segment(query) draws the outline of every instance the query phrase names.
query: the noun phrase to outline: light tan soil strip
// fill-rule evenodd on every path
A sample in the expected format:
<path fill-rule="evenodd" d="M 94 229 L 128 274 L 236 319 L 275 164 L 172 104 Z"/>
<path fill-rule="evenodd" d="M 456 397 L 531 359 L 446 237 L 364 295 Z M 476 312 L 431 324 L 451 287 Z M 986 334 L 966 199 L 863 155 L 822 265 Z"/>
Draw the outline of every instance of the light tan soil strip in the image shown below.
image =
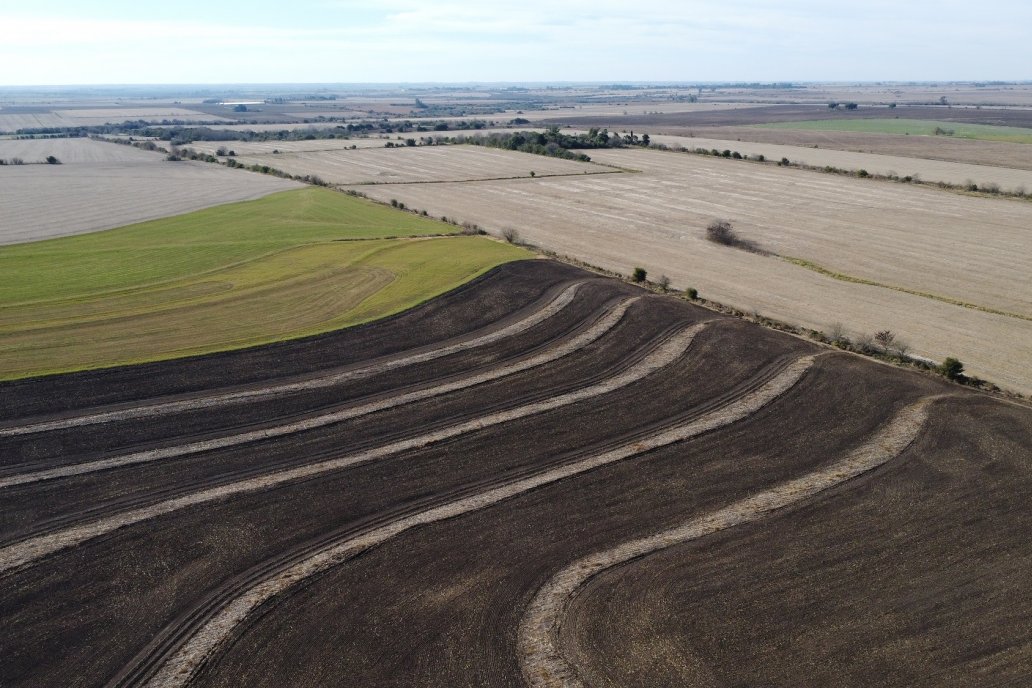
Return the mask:
<path fill-rule="evenodd" d="M 577 291 L 584 282 L 577 282 L 566 288 L 550 302 L 525 318 L 500 329 L 475 338 L 431 350 L 399 357 L 340 372 L 295 382 L 183 400 L 141 405 L 136 407 L 22 425 L 16 427 L 0 428 L 0 437 L 13 436 L 129 419 L 162 415 L 173 413 L 249 402 L 255 399 L 271 397 L 307 390 L 329 387 L 345 382 L 364 378 L 402 367 L 421 363 L 459 352 L 487 345 L 523 332 L 560 312 L 572 302 Z"/>
<path fill-rule="evenodd" d="M 379 545 L 411 528 L 455 517 L 490 506 L 537 488 L 730 424 L 755 412 L 791 388 L 803 375 L 813 362 L 813 357 L 806 357 L 793 363 L 763 387 L 719 409 L 687 423 L 603 453 L 524 479 L 403 518 L 363 534 L 332 545 L 248 590 L 231 602 L 184 645 L 162 668 L 149 684 L 149 688 L 172 688 L 185 686 L 196 669 L 232 632 L 253 610 L 303 579 L 345 562 L 366 550 Z M 690 341 L 693 328 L 680 335 Z"/>
<path fill-rule="evenodd" d="M 235 495 L 268 489 L 285 483 L 351 467 L 387 457 L 402 452 L 416 449 L 485 428 L 554 409 L 611 392 L 637 381 L 670 364 L 685 353 L 694 337 L 706 324 L 700 323 L 686 328 L 671 337 L 645 358 L 623 372 L 598 383 L 546 400 L 491 414 L 437 431 L 354 454 L 251 478 L 199 491 L 142 508 L 22 541 L 0 549 L 0 573 L 29 563 L 47 555 L 108 533 L 120 528 L 196 505 L 224 499 Z"/>
<path fill-rule="evenodd" d="M 0 479 L 0 488 L 83 474 L 230 447 L 314 429 L 478 385 L 549 363 L 579 350 L 600 338 L 620 321 L 628 308 L 638 297 L 622 301 L 589 329 L 570 340 L 536 356 L 491 370 L 430 388 L 421 389 L 291 423 L 192 443 L 138 452 L 85 463 L 16 475 Z"/>
<path fill-rule="evenodd" d="M 784 483 L 655 535 L 631 541 L 581 559 L 561 571 L 540 588 L 527 609 L 519 627 L 518 646 L 522 671 L 527 683 L 534 688 L 583 688 L 587 685 L 579 676 L 575 666 L 564 655 L 559 641 L 563 619 L 572 599 L 592 579 L 608 569 L 672 546 L 685 543 L 731 527 L 759 519 L 778 509 L 784 508 L 876 468 L 896 457 L 914 441 L 926 421 L 930 399 L 925 399 L 902 410 L 872 438 L 830 466 Z"/>

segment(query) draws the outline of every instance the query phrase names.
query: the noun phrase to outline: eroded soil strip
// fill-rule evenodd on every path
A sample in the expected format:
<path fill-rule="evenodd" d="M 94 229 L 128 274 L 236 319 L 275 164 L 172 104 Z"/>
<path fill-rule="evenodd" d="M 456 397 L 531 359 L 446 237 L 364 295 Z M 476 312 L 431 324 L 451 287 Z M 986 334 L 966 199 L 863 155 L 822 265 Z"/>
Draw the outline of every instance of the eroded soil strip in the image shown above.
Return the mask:
<path fill-rule="evenodd" d="M 540 588 L 528 607 L 519 627 L 518 644 L 522 672 L 528 684 L 536 688 L 583 688 L 587 685 L 580 678 L 573 662 L 563 655 L 560 638 L 563 619 L 572 599 L 590 580 L 608 569 L 668 547 L 685 543 L 725 529 L 764 517 L 771 512 L 805 499 L 880 466 L 902 453 L 915 439 L 927 420 L 929 405 L 934 398 L 925 398 L 901 411 L 873 437 L 830 466 L 784 483 L 655 535 L 631 541 L 581 559 L 561 571 Z"/>
<path fill-rule="evenodd" d="M 614 391 L 639 380 L 677 360 L 686 352 L 696 334 L 706 326 L 704 322 L 683 329 L 670 337 L 642 360 L 623 372 L 598 383 L 546 400 L 491 414 L 433 432 L 350 455 L 206 489 L 152 505 L 20 542 L 0 549 L 0 573 L 28 564 L 44 556 L 124 527 L 192 506 L 226 498 L 238 494 L 268 489 L 282 484 L 361 464 L 425 446 L 502 423 L 548 411 Z"/>
<path fill-rule="evenodd" d="M 433 349 L 373 363 L 344 371 L 293 382 L 190 399 L 146 404 L 134 407 L 27 424 L 14 427 L 0 428 L 0 437 L 13 436 L 130 419 L 148 417 L 242 403 L 257 399 L 328 387 L 386 372 L 398 368 L 425 362 L 463 351 L 487 345 L 518 334 L 557 314 L 571 303 L 583 282 L 577 282 L 567 287 L 543 307 L 517 322 L 478 337 Z"/>
<path fill-rule="evenodd" d="M 298 582 L 342 563 L 412 528 L 461 515 L 493 505 L 539 487 L 728 425 L 750 415 L 780 396 L 797 383 L 813 363 L 814 356 L 807 356 L 791 363 L 782 372 L 759 389 L 701 417 L 643 439 L 639 439 L 609 451 L 544 472 L 536 476 L 517 480 L 472 496 L 402 518 L 364 533 L 330 545 L 270 578 L 257 584 L 235 599 L 200 629 L 160 670 L 148 684 L 152 688 L 172 688 L 186 685 L 197 668 L 233 631 L 253 610 Z M 684 349 L 701 326 L 697 325 L 682 332 L 670 342 L 672 350 Z M 661 357 L 668 363 L 677 358 L 669 351 Z M 651 367 L 655 370 L 663 365 L 658 359 Z"/>
<path fill-rule="evenodd" d="M 0 488 L 71 476 L 209 451 L 292 434 L 336 423 L 478 385 L 549 363 L 568 355 L 598 340 L 621 320 L 627 310 L 639 297 L 622 300 L 585 332 L 536 356 L 444 384 L 417 390 L 326 414 L 317 415 L 292 423 L 206 440 L 132 453 L 100 460 L 0 478 Z"/>

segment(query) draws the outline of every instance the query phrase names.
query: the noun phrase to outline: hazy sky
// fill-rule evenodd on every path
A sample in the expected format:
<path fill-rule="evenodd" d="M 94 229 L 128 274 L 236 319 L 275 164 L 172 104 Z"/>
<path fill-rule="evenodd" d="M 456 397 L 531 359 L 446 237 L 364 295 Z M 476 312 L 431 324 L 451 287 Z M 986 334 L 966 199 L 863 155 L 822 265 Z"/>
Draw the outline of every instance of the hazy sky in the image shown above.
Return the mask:
<path fill-rule="evenodd" d="M 844 2 L 837 0 L 633 0 L 522 0 L 515 2 L 408 0 L 222 0 L 158 2 L 120 0 L 0 0 L 0 85 L 57 84 L 281 82 L 744 80 L 865 80 L 1032 79 L 1032 4 L 1025 0 L 868 0 Z"/>

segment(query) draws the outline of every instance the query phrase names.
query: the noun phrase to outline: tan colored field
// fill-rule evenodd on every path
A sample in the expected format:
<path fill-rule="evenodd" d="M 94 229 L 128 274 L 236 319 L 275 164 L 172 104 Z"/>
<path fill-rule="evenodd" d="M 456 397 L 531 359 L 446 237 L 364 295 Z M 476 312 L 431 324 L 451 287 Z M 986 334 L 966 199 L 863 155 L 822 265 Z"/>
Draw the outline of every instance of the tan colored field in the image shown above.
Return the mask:
<path fill-rule="evenodd" d="M 323 128 L 336 125 L 329 123 L 309 123 L 291 122 L 289 123 L 251 124 L 223 124 L 205 125 L 209 128 L 214 130 L 237 131 L 274 132 L 286 130 L 291 131 L 318 128 Z"/>
<path fill-rule="evenodd" d="M 103 162 L 82 162 L 78 164 L 0 166 L 0 244 L 17 243 L 108 229 L 142 221 L 184 213 L 228 202 L 253 199 L 275 192 L 301 186 L 293 181 L 197 162 L 166 162 L 160 154 L 150 154 L 120 145 L 85 141 L 96 146 L 109 146 L 119 155 L 140 153 L 147 158 L 133 162 L 126 159 Z"/>
<path fill-rule="evenodd" d="M 512 111 L 480 118 L 507 121 L 517 117 L 533 121 L 568 116 L 607 116 L 640 115 L 650 113 L 669 113 L 740 109 L 759 106 L 752 103 L 714 102 L 689 103 L 685 102 L 637 102 L 593 104 L 580 104 L 575 106 L 552 108 L 540 110 L 527 110 L 520 113 Z"/>
<path fill-rule="evenodd" d="M 113 123 L 121 123 L 128 120 L 143 120 L 157 122 L 167 119 L 194 122 L 220 120 L 224 118 L 178 107 L 156 107 L 104 108 L 69 109 L 56 109 L 50 112 L 34 113 L 7 113 L 0 109 L 0 132 L 13 132 L 23 128 L 92 126 Z"/>
<path fill-rule="evenodd" d="M 10 160 L 14 158 L 20 158 L 26 163 L 39 163 L 45 161 L 47 156 L 52 155 L 58 158 L 62 164 L 135 163 L 161 161 L 160 154 L 145 151 L 126 145 L 120 145 L 83 138 L 56 138 L 54 139 L 10 139 L 0 140 L 0 159 Z"/>
<path fill-rule="evenodd" d="M 277 150 L 283 153 L 347 150 L 353 148 L 383 148 L 388 141 L 397 144 L 397 137 L 384 138 L 321 139 L 290 141 L 214 141 L 189 143 L 186 147 L 202 152 L 214 154 L 221 148 L 233 151 L 239 156 L 270 154 Z"/>
<path fill-rule="evenodd" d="M 267 165 L 295 175 L 315 174 L 332 184 L 393 184 L 425 181 L 432 182 L 480 180 L 531 176 L 532 170 L 537 176 L 560 175 L 579 175 L 612 172 L 610 168 L 599 165 L 476 146 L 428 146 L 385 149 L 377 148 L 240 156 L 240 163 Z"/>
<path fill-rule="evenodd" d="M 969 83 L 919 84 L 895 84 L 887 83 L 853 84 L 813 83 L 790 89 L 719 88 L 715 93 L 703 92 L 703 99 L 729 102 L 782 103 L 787 102 L 800 103 L 855 102 L 862 104 L 868 103 L 937 104 L 944 95 L 951 105 L 971 105 L 1032 107 L 1032 85 L 1026 84 L 979 87 Z"/>
<path fill-rule="evenodd" d="M 850 132 L 792 130 L 743 126 L 739 127 L 663 127 L 647 130 L 654 135 L 665 134 L 688 137 L 695 136 L 724 140 L 746 141 L 811 148 L 831 149 L 968 163 L 998 167 L 1032 170 L 1032 147 L 1027 144 L 961 139 L 942 136 L 911 136 Z"/>
<path fill-rule="evenodd" d="M 916 354 L 938 360 L 951 354 L 966 362 L 971 373 L 1025 393 L 1032 390 L 1032 321 L 998 315 L 888 288 L 841 281 L 773 257 L 765 257 L 712 244 L 703 238 L 705 226 L 714 218 L 730 218 L 743 235 L 780 254 L 811 260 L 829 269 L 897 287 L 921 291 L 1027 317 L 1032 315 L 1032 233 L 1032 203 L 976 198 L 936 190 L 691 155 L 638 150 L 593 151 L 594 160 L 639 169 L 644 173 L 464 184 L 407 185 L 396 189 L 363 188 L 370 196 L 383 200 L 394 196 L 414 207 L 478 223 L 490 229 L 513 226 L 530 242 L 625 274 L 640 264 L 654 277 L 666 273 L 677 287 L 695 286 L 706 297 L 820 330 L 839 322 L 855 334 L 890 329 L 913 345 Z"/>
<path fill-rule="evenodd" d="M 916 176 L 925 181 L 939 181 L 955 184 L 964 184 L 971 181 L 981 186 L 987 183 L 996 183 L 1004 190 L 1010 191 L 1019 189 L 1032 190 L 1032 170 L 925 159 L 904 156 L 864 153 L 828 149 L 731 140 L 662 135 L 653 135 L 652 142 L 673 147 L 679 146 L 690 149 L 699 148 L 737 151 L 748 156 L 764 155 L 769 161 L 787 158 L 793 163 L 815 166 L 831 166 L 847 170 L 866 170 L 870 173 L 883 175 L 892 174 Z M 1032 149 L 1028 154 L 1028 162 L 1032 165 Z"/>

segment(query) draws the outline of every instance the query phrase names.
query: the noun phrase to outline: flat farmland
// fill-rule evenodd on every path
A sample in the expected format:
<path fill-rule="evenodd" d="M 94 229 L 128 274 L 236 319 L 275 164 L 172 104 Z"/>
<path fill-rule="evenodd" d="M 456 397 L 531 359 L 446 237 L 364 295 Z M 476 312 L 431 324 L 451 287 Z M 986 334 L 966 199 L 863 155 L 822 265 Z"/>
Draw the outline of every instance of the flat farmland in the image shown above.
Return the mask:
<path fill-rule="evenodd" d="M 609 168 L 600 165 L 477 146 L 423 146 L 394 148 L 371 148 L 356 150 L 339 150 L 240 156 L 239 161 L 245 164 L 267 165 L 295 175 L 317 175 L 329 183 L 337 185 L 367 184 L 402 184 L 416 182 L 464 181 L 524 177 L 530 177 L 532 172 L 540 176 L 596 174 L 612 172 Z"/>
<path fill-rule="evenodd" d="M 275 151 L 286 153 L 330 151 L 348 150 L 352 148 L 383 148 L 387 142 L 398 144 L 398 138 L 352 138 L 350 139 L 323 139 L 288 141 L 245 141 L 205 142 L 199 141 L 188 144 L 186 147 L 202 152 L 214 155 L 221 148 L 233 151 L 239 156 L 260 155 L 271 154 Z"/>
<path fill-rule="evenodd" d="M 62 164 L 103 164 L 116 163 L 139 164 L 154 163 L 162 159 L 158 154 L 139 149 L 126 145 L 114 145 L 110 143 L 83 138 L 54 138 L 52 139 L 0 139 L 0 158 L 9 162 L 14 158 L 20 158 L 26 163 L 43 163 L 48 156 L 52 155 L 58 158 Z"/>
<path fill-rule="evenodd" d="M 939 360 L 949 355 L 960 357 L 974 373 L 1019 391 L 1032 391 L 1032 321 L 1030 226 L 1032 206 L 1024 202 L 969 197 L 936 190 L 683 154 L 636 150 L 593 151 L 595 160 L 644 172 L 589 177 L 466 184 L 407 185 L 394 191 L 369 186 L 365 191 L 381 201 L 395 196 L 409 205 L 495 229 L 511 225 L 532 243 L 626 274 L 639 264 L 654 275 L 667 274 L 676 286 L 697 288 L 705 296 L 771 317 L 826 331 L 835 322 L 858 334 L 890 329 L 909 342 L 917 354 Z M 779 254 L 803 260 L 839 274 L 840 279 L 772 257 L 751 254 L 706 242 L 703 230 L 714 219 L 731 219 L 742 235 Z M 873 281 L 882 286 L 857 283 L 848 279 Z"/>
<path fill-rule="evenodd" d="M 1031 484 L 1032 410 L 844 354 L 548 260 L 509 262 L 450 292 L 387 320 L 314 338 L 199 358 L 0 384 L 0 608 L 8 631 L 0 636 L 0 680 L 6 686 L 53 685 L 72 675 L 79 686 L 421 685 L 426 686 L 736 685 L 816 685 L 820 675 L 851 686 L 926 675 L 928 665 L 949 666 L 952 685 L 1000 683 L 1021 675 L 1031 659 L 1024 498 Z M 931 623 L 947 629 L 920 652 L 897 651 L 876 624 L 889 613 L 895 631 Z M 891 610 L 870 599 L 872 586 L 895 591 L 913 570 L 937 598 L 970 603 L 929 605 L 900 588 Z M 753 639 L 790 646 L 778 664 L 746 652 Z M 765 536 L 785 545 L 789 564 L 756 545 Z M 951 474 L 900 483 L 896 476 L 937 470 L 941 463 Z M 733 605 L 733 599 L 754 601 L 767 624 L 749 623 L 750 605 Z M 827 626 L 818 628 L 806 614 L 806 603 L 818 603 Z M 860 609 L 875 627 L 847 622 L 850 609 Z M 769 578 L 750 564 L 773 556 Z M 971 649 L 1006 649 L 983 662 Z M 795 641 L 827 631 L 824 644 Z M 730 577 L 711 574 L 731 557 Z M 1004 528 L 993 518 L 1014 513 Z"/>
<path fill-rule="evenodd" d="M 766 128 L 835 131 L 848 131 L 902 135 L 932 136 L 937 129 L 953 131 L 952 135 L 960 138 L 1028 144 L 1032 142 L 1032 130 L 1027 127 L 999 126 L 961 122 L 909 119 L 890 119 L 873 118 L 869 119 L 793 121 L 758 125 Z"/>
<path fill-rule="evenodd" d="M 8 379 L 196 355 L 312 335 L 387 316 L 452 289 L 500 263 L 530 256 L 527 252 L 501 242 L 475 237 L 415 238 L 454 231 L 454 227 L 311 186 L 249 202 L 226 205 L 106 232 L 0 248 L 0 377 Z"/>
<path fill-rule="evenodd" d="M 258 198 L 275 192 L 302 186 L 293 181 L 197 162 L 167 162 L 160 153 L 151 153 L 125 146 L 82 139 L 28 141 L 0 141 L 0 157 L 21 155 L 26 161 L 53 153 L 67 165 L 0 165 L 0 245 L 92 232 L 186 212 L 224 203 Z"/>
<path fill-rule="evenodd" d="M 1023 190 L 1032 191 L 1032 170 L 995 166 L 922 159 L 903 155 L 891 155 L 851 152 L 829 149 L 732 140 L 663 135 L 656 134 L 650 138 L 653 143 L 692 150 L 696 148 L 739 151 L 743 155 L 753 156 L 762 155 L 773 162 L 787 157 L 792 163 L 821 167 L 830 166 L 850 171 L 865 170 L 872 174 L 910 176 L 929 182 L 942 182 L 961 185 L 971 181 L 981 186 L 995 182 L 1003 191 Z M 1026 156 L 1028 162 L 1032 163 L 1032 149 Z"/>
<path fill-rule="evenodd" d="M 664 101 L 648 102 L 636 102 L 630 101 L 622 103 L 579 104 L 575 106 L 529 110 L 521 112 L 510 111 L 505 115 L 510 118 L 521 118 L 533 121 L 538 121 L 566 117 L 604 117 L 657 114 L 722 112 L 763 106 L 760 104 L 748 103 L 702 102 L 693 103 Z M 491 117 L 491 119 L 502 119 L 500 115 Z"/>
<path fill-rule="evenodd" d="M 839 150 L 967 163 L 1013 169 L 1032 170 L 1032 157 L 1027 144 L 971 140 L 945 136 L 908 136 L 904 135 L 817 130 L 773 129 L 749 126 L 733 127 L 662 127 L 648 131 L 683 137 L 699 136 L 704 138 Z"/>
<path fill-rule="evenodd" d="M 179 107 L 163 107 L 94 108 L 55 109 L 51 111 L 18 112 L 17 110 L 0 110 L 0 132 L 12 133 L 25 128 L 69 127 L 92 126 L 142 120 L 150 122 L 160 122 L 164 120 L 174 120 L 186 122 L 216 121 L 220 120 L 229 121 L 225 118 Z"/>

